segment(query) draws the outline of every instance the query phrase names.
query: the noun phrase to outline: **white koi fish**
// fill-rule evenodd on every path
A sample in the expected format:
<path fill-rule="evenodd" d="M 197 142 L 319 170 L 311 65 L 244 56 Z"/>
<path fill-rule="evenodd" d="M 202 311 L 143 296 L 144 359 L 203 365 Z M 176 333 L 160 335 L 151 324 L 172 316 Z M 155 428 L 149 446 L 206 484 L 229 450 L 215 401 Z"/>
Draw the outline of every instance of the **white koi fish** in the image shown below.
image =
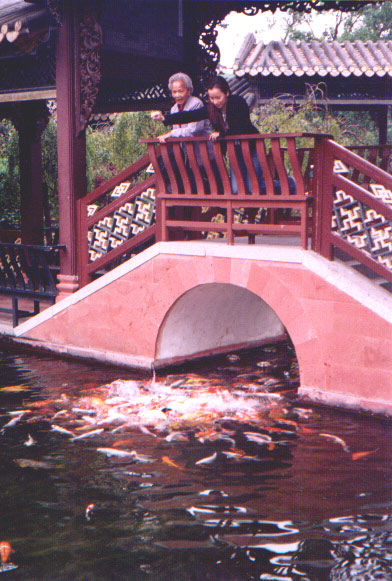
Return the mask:
<path fill-rule="evenodd" d="M 25 446 L 29 446 L 28 447 L 33 445 L 36 444 L 36 440 L 29 434 L 27 439 L 24 443 Z"/>
<path fill-rule="evenodd" d="M 73 432 L 55 424 L 51 424 L 51 430 L 62 434 L 74 437 L 75 435 Z"/>
<path fill-rule="evenodd" d="M 196 462 L 194 463 L 197 465 L 207 465 L 212 463 L 216 460 L 218 456 L 217 452 L 214 452 L 211 456 L 203 458 Z"/>
<path fill-rule="evenodd" d="M 342 439 L 334 435 L 326 433 L 319 433 L 319 436 L 321 436 L 332 440 L 338 444 L 342 446 L 343 450 L 346 452 L 350 452 L 349 448 L 346 442 Z"/>
<path fill-rule="evenodd" d="M 134 451 L 130 452 L 113 448 L 109 448 L 103 447 L 105 448 L 97 448 L 97 450 L 96 451 L 104 454 L 109 457 L 128 458 L 134 458 L 136 454 L 136 452 Z"/>
<path fill-rule="evenodd" d="M 248 441 L 250 441 L 260 445 L 263 445 L 272 443 L 272 439 L 270 436 L 263 434 L 255 432 L 244 432 L 244 435 Z"/>
<path fill-rule="evenodd" d="M 70 440 L 73 441 L 80 440 L 89 438 L 94 437 L 103 433 L 105 429 L 101 428 L 99 429 L 93 430 L 89 432 L 76 436 L 75 436 Z"/>
<path fill-rule="evenodd" d="M 10 427 L 12 427 L 18 423 L 22 418 L 25 414 L 25 412 L 24 411 L 19 414 L 20 415 L 15 415 L 10 421 L 5 424 L 2 428 L 3 429 Z"/>
<path fill-rule="evenodd" d="M 139 454 L 134 450 L 130 452 L 113 448 L 97 448 L 97 452 L 103 453 L 109 457 L 128 458 L 134 462 L 148 463 L 155 461 L 149 457 L 145 455 Z"/>

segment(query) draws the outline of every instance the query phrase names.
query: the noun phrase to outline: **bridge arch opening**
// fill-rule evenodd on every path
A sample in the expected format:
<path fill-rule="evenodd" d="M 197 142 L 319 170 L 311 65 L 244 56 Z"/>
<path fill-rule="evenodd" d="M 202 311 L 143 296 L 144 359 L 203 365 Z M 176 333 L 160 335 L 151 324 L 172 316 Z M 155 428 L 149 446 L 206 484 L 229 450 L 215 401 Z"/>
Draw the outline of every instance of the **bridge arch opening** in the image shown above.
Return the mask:
<path fill-rule="evenodd" d="M 230 283 L 207 283 L 195 287 L 187 291 L 176 300 L 168 311 L 160 327 L 156 345 L 156 364 L 168 364 L 173 362 L 222 353 L 232 350 L 256 346 L 262 344 L 287 339 L 287 333 L 283 324 L 273 309 L 259 296 L 245 288 Z"/>

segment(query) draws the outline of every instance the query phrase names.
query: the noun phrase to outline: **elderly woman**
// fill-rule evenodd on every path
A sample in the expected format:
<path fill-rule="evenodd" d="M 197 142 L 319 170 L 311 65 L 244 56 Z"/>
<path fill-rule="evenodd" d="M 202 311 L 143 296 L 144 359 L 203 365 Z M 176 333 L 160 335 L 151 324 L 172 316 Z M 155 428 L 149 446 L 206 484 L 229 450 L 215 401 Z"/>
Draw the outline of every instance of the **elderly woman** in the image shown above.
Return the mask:
<path fill-rule="evenodd" d="M 251 122 L 249 108 L 245 100 L 241 96 L 232 94 L 226 80 L 220 75 L 211 80 L 207 88 L 208 92 L 208 103 L 194 111 L 171 112 L 168 116 L 158 112 L 153 113 L 152 117 L 157 120 L 163 121 L 165 125 L 176 123 L 186 123 L 209 119 L 214 131 L 209 138 L 214 141 L 218 138 L 228 135 L 253 134 L 259 134 L 258 130 Z M 265 193 L 265 184 L 262 170 L 257 155 L 254 141 L 250 145 L 252 159 L 262 193 Z M 236 143 L 236 152 L 241 172 L 248 190 L 251 191 L 251 183 L 242 154 L 240 145 Z M 233 194 L 238 194 L 238 188 L 234 174 L 231 170 L 230 175 Z M 291 194 L 295 194 L 295 184 L 293 179 L 289 176 L 289 189 Z M 280 193 L 280 180 L 274 180 L 274 187 L 275 193 Z"/>
<path fill-rule="evenodd" d="M 191 78 L 184 73 L 180 72 L 173 75 L 169 78 L 168 84 L 172 97 L 175 102 L 171 109 L 170 114 L 176 114 L 185 111 L 193 111 L 203 107 L 203 102 L 198 98 L 192 95 L 193 91 L 193 84 Z M 172 130 L 158 137 L 159 141 L 164 142 L 168 137 L 179 138 L 183 137 L 204 136 L 210 134 L 209 123 L 208 119 L 204 119 L 191 122 L 185 122 L 185 124 L 174 124 Z"/>

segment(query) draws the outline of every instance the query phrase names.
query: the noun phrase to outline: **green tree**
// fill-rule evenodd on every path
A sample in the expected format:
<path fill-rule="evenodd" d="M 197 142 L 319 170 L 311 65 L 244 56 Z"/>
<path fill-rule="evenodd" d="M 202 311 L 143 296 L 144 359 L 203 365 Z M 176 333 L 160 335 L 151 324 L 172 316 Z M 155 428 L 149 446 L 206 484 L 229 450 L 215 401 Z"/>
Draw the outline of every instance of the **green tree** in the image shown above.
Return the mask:
<path fill-rule="evenodd" d="M 3 228 L 18 228 L 20 223 L 20 198 L 19 175 L 19 161 L 18 134 L 15 128 L 9 120 L 2 120 L 0 123 L 0 223 Z"/>
<path fill-rule="evenodd" d="M 368 40 L 376 42 L 379 40 L 385 41 L 392 40 L 392 3 L 388 1 L 380 5 L 370 5 L 361 9 L 355 14 L 351 14 L 344 20 L 344 32 L 340 35 L 339 40 L 342 41 L 347 40 L 352 41 L 357 40 L 368 41 Z"/>
<path fill-rule="evenodd" d="M 151 119 L 148 111 L 132 113 L 123 113 L 116 116 L 113 126 L 100 130 L 87 129 L 87 174 L 89 191 L 95 188 L 98 184 L 124 169 L 146 153 L 147 149 L 145 144 L 139 143 L 139 139 L 145 137 L 154 137 L 163 132 L 162 127 Z"/>

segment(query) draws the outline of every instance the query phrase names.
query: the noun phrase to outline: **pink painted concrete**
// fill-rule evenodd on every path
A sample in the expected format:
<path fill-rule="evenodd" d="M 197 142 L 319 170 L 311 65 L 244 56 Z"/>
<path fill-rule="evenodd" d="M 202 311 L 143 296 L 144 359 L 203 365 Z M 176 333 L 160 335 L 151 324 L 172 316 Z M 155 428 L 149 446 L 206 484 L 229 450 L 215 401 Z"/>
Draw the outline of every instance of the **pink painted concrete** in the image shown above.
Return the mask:
<path fill-rule="evenodd" d="M 175 301 L 189 290 L 201 284 L 220 282 L 245 288 L 257 295 L 273 309 L 286 328 L 295 346 L 300 370 L 301 391 L 306 396 L 330 403 L 343 404 L 350 401 L 349 406 L 368 409 L 392 411 L 392 325 L 299 263 L 293 264 L 242 259 L 201 256 L 183 256 L 162 254 L 157 256 L 29 331 L 22 337 L 54 345 L 69 345 L 98 352 L 113 352 L 121 355 L 155 359 L 160 327 Z"/>

